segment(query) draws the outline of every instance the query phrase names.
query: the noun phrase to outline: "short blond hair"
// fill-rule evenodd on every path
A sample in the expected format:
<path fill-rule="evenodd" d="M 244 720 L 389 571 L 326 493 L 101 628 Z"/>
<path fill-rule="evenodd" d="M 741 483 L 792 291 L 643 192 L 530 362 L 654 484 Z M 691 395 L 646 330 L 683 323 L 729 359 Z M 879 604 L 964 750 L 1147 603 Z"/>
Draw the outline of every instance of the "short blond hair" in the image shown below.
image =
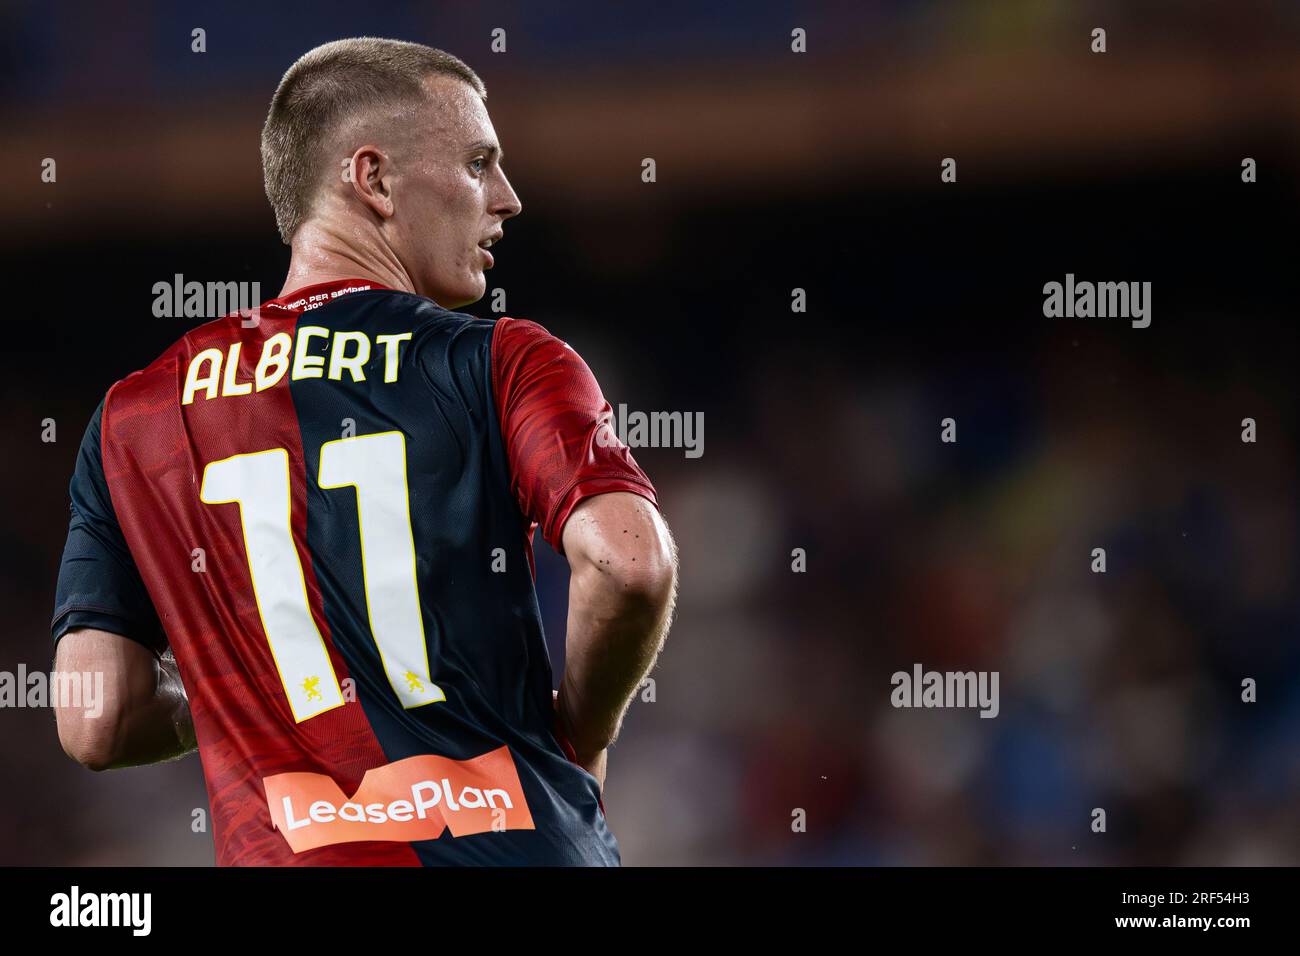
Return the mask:
<path fill-rule="evenodd" d="M 262 131 L 261 150 L 265 189 L 282 239 L 287 245 L 308 214 L 328 165 L 321 146 L 346 118 L 370 111 L 393 108 L 428 95 L 422 81 L 433 75 L 453 76 L 469 84 L 482 99 L 487 97 L 485 86 L 476 73 L 460 59 L 439 49 L 404 41 L 366 37 L 334 41 L 317 47 L 302 56 L 285 73 L 276 90 Z"/>

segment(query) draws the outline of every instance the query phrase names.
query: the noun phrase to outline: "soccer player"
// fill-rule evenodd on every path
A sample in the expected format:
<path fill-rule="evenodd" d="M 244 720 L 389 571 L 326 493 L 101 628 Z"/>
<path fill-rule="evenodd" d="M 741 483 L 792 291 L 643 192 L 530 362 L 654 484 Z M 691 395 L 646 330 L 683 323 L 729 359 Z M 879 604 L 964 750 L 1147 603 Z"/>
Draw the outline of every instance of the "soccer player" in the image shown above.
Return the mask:
<path fill-rule="evenodd" d="M 504 222 L 522 209 L 506 177 L 480 78 L 457 57 L 417 44 L 367 38 L 328 43 L 306 54 L 287 71 L 273 98 L 261 140 L 265 185 L 292 262 L 282 293 L 249 315 L 232 315 L 192 330 L 148 366 L 115 383 L 89 421 L 71 484 L 72 513 L 52 624 L 58 671 L 105 674 L 105 708 L 97 719 L 69 707 L 57 710 L 59 738 L 68 755 L 95 770 L 168 760 L 198 748 L 211 805 L 219 865 L 619 864 L 602 802 L 607 750 L 669 627 L 676 586 L 676 552 L 650 482 L 610 427 L 611 410 L 587 366 L 569 347 L 529 321 L 479 319 L 454 311 L 481 298 Z M 537 526 L 572 567 L 565 667 L 556 697 L 533 581 L 532 535 Z"/>

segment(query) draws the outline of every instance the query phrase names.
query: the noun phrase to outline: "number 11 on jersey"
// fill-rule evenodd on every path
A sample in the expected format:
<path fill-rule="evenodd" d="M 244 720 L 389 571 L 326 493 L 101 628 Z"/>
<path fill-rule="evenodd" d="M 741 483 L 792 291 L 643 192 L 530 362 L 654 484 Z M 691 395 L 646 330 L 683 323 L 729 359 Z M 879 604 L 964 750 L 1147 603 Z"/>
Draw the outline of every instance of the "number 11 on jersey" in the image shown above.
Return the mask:
<path fill-rule="evenodd" d="M 446 700 L 444 692 L 432 682 L 418 593 L 406 471 L 405 435 L 394 431 L 330 441 L 321 447 L 318 485 L 323 489 L 353 488 L 356 495 L 365 597 L 371 634 L 391 688 L 406 709 Z M 310 613 L 303 571 L 291 534 L 288 452 L 282 447 L 210 462 L 204 469 L 200 498 L 207 504 L 238 503 L 253 592 L 268 644 L 296 722 L 301 722 L 342 704 L 343 698 L 323 640 Z"/>

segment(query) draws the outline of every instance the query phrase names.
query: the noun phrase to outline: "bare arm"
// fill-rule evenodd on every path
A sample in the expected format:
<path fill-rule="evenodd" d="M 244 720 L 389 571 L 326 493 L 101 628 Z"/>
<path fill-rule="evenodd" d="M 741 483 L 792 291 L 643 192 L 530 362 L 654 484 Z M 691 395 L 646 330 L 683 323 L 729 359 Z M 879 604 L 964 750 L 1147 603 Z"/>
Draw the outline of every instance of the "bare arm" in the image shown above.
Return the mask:
<path fill-rule="evenodd" d="M 59 739 L 66 753 L 87 768 L 98 771 L 175 759 L 196 749 L 196 742 L 188 702 L 170 651 L 160 658 L 141 644 L 119 635 L 86 627 L 69 631 L 59 641 L 55 662 L 55 671 L 102 675 L 102 699 L 93 707 L 62 707 L 55 701 Z M 98 686 L 100 678 L 94 675 L 93 686 Z"/>
<path fill-rule="evenodd" d="M 563 546 L 571 568 L 565 668 L 557 703 L 562 728 L 573 746 L 580 763 L 596 776 L 603 788 L 606 749 L 615 739 L 634 692 L 654 664 L 670 625 L 676 590 L 676 550 L 668 529 L 657 509 L 643 497 L 624 491 L 586 498 L 571 514 L 563 530 Z"/>

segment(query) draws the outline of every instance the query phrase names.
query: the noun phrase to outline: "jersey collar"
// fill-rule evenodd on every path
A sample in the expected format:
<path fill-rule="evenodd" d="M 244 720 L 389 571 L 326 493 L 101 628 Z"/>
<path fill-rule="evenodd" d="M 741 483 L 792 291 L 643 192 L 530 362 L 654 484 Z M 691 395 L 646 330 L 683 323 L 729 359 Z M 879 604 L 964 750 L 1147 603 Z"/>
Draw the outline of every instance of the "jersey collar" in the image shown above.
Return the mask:
<path fill-rule="evenodd" d="M 262 309 L 280 310 L 299 313 L 310 311 L 350 293 L 373 290 L 382 290 L 393 291 L 388 287 L 371 279 L 340 279 L 303 287 L 283 296 L 263 303 Z"/>

